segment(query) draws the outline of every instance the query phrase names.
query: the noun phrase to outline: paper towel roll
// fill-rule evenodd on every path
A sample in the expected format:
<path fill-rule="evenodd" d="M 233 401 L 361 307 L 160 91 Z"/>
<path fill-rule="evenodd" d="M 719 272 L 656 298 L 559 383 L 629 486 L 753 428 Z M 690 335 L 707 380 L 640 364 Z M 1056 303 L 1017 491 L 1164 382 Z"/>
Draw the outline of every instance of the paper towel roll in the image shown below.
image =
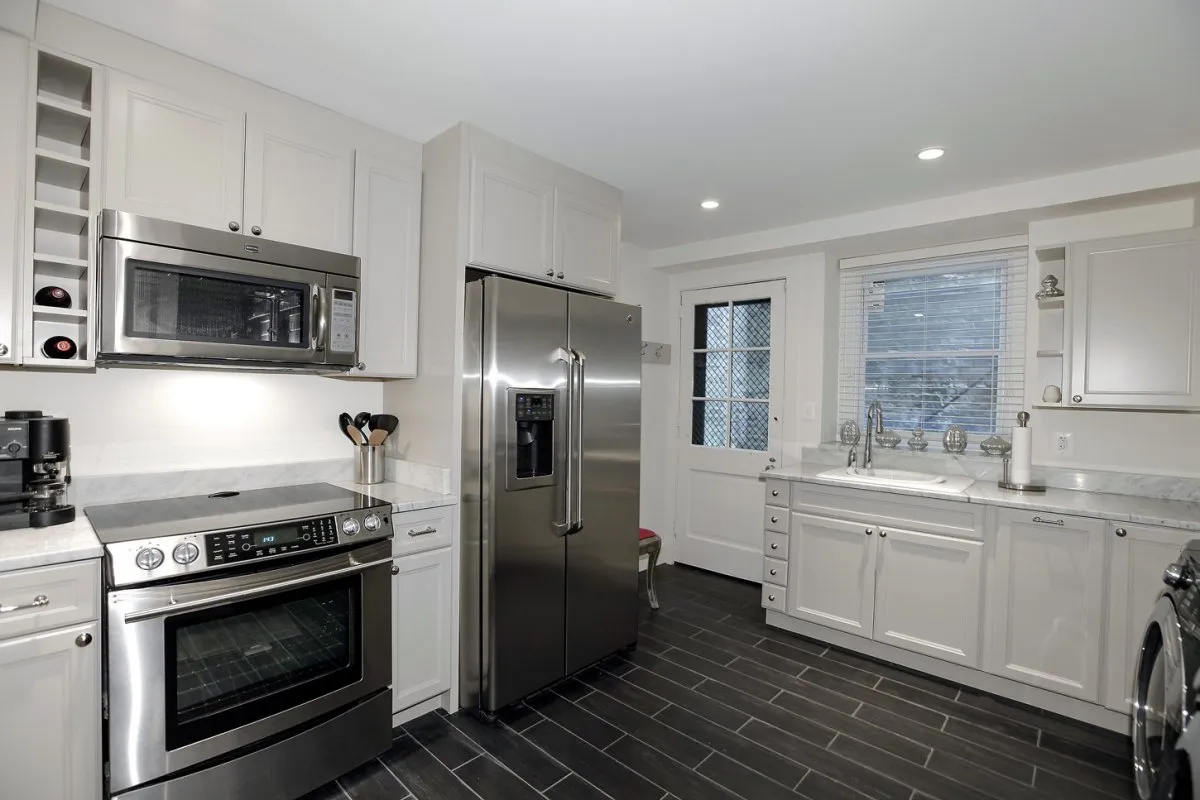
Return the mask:
<path fill-rule="evenodd" d="M 1011 482 L 1015 484 L 1029 484 L 1032 480 L 1032 429 L 1028 427 L 1014 427 L 1012 431 L 1011 472 Z"/>

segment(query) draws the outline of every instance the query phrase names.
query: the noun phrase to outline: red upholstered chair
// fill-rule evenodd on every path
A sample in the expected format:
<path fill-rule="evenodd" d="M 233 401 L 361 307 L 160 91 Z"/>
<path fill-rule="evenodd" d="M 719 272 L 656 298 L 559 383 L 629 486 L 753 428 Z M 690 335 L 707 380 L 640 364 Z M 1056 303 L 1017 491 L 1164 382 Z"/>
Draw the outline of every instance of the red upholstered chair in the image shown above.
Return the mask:
<path fill-rule="evenodd" d="M 639 555 L 648 555 L 647 583 L 647 590 L 650 604 L 653 609 L 658 609 L 659 605 L 654 582 L 654 573 L 661 549 L 661 538 L 652 530 L 641 528 L 639 535 Z"/>

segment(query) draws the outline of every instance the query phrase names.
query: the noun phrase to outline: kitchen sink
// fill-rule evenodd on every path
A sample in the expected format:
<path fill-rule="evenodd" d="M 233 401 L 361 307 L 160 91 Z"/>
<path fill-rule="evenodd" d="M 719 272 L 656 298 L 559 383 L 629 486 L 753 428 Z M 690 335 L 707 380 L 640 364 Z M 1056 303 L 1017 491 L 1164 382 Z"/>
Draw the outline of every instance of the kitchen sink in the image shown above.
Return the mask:
<path fill-rule="evenodd" d="M 817 477 L 827 480 L 843 482 L 857 485 L 914 489 L 923 489 L 953 493 L 962 492 L 973 480 L 962 476 L 949 476 L 915 471 L 892 469 L 866 469 L 855 467 L 846 467 L 820 473 Z"/>

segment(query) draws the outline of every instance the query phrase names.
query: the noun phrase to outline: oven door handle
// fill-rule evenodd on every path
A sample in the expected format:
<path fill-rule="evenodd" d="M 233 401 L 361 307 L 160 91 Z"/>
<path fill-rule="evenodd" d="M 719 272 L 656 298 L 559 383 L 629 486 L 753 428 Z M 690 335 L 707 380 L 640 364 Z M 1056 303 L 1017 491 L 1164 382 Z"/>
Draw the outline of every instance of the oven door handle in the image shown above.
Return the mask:
<path fill-rule="evenodd" d="M 335 578 L 360 573 L 373 568 L 391 564 L 393 558 L 389 557 L 321 573 L 292 579 L 254 588 L 224 593 L 207 597 L 129 613 L 123 617 L 126 624 L 179 613 L 202 610 L 238 601 L 249 599 L 325 581 Z"/>

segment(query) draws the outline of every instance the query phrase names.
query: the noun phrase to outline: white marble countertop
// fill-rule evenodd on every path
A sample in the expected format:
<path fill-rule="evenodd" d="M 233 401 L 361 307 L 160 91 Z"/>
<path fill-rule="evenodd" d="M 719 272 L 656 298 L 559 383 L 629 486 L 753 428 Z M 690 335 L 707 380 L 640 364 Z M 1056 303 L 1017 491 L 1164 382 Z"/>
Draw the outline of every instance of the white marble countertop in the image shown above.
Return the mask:
<path fill-rule="evenodd" d="M 806 466 L 788 467 L 761 473 L 761 477 L 812 483 L 866 491 L 873 491 L 1054 513 L 1065 514 L 1130 523 L 1153 525 L 1200 531 L 1200 502 L 1195 502 L 1050 488 L 1044 493 L 1027 494 L 1001 489 L 993 481 L 976 480 L 962 493 L 898 487 L 880 487 L 856 485 L 820 478 L 818 474 L 837 468 L 828 464 L 815 464 Z"/>
<path fill-rule="evenodd" d="M 102 557 L 103 549 L 85 513 L 77 507 L 77 518 L 74 522 L 43 528 L 28 528 L 0 531 L 0 573 L 4 572 Z M 457 504 L 456 496 L 432 492 L 404 484 L 387 481 L 369 486 L 357 484 L 352 481 L 327 481 L 333 485 L 361 492 L 392 503 L 394 512 L 398 512 Z"/>
<path fill-rule="evenodd" d="M 77 518 L 73 522 L 42 528 L 28 528 L 0 531 L 0 572 L 23 569 L 97 558 L 103 555 L 103 549 L 86 516 L 77 508 Z"/>

